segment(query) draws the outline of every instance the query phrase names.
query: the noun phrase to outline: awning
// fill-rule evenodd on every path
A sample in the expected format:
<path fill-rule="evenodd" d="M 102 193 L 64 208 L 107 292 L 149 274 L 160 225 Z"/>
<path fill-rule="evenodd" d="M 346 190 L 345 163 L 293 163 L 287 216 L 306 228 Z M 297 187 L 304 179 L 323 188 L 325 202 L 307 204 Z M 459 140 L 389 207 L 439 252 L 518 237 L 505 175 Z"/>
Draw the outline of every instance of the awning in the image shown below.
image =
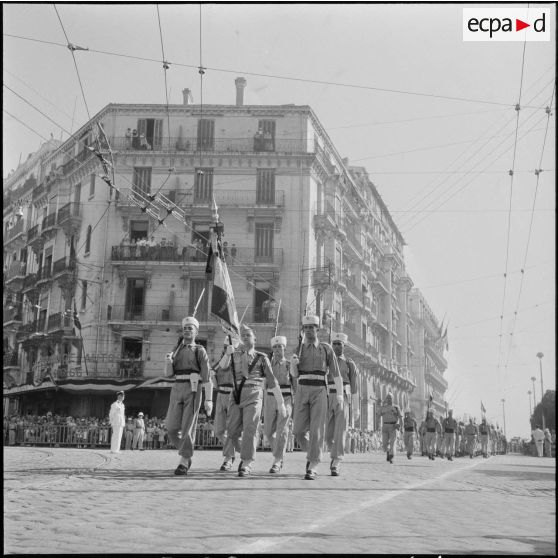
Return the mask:
<path fill-rule="evenodd" d="M 137 380 L 129 379 L 125 380 L 101 378 L 92 378 L 90 379 L 71 379 L 61 380 L 57 383 L 57 387 L 62 390 L 67 392 L 85 394 L 115 394 L 116 391 L 127 391 L 137 387 L 141 380 Z"/>
<path fill-rule="evenodd" d="M 152 378 L 145 381 L 136 387 L 138 389 L 170 389 L 174 383 L 174 381 L 167 378 Z"/>
<path fill-rule="evenodd" d="M 50 389 L 53 389 L 57 387 L 55 383 L 49 380 L 41 383 L 40 385 L 28 384 L 14 387 L 3 391 L 3 395 L 6 396 L 19 395 L 23 393 L 33 393 Z"/>

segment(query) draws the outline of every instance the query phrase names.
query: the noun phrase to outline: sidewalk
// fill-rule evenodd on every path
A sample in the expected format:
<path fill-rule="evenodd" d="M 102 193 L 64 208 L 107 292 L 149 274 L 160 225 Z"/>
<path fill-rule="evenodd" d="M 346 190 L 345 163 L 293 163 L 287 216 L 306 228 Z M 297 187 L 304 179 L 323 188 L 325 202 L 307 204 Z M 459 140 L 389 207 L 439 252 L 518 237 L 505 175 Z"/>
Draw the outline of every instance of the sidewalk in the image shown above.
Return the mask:
<path fill-rule="evenodd" d="M 280 475 L 270 475 L 271 454 L 258 451 L 256 472 L 249 478 L 238 478 L 235 471 L 220 474 L 221 452 L 200 451 L 195 454 L 192 470 L 186 478 L 172 475 L 179 458 L 174 451 L 123 452 L 115 455 L 106 450 L 4 447 L 4 548 L 6 553 L 266 553 L 351 553 L 522 554 L 555 555 L 555 460 L 512 455 L 483 458 L 430 461 L 417 455 L 410 461 L 399 453 L 391 466 L 382 454 L 354 454 L 346 457 L 340 477 L 329 476 L 328 461 L 321 464 L 317 481 L 304 481 L 305 455 L 301 452 L 290 453 Z"/>

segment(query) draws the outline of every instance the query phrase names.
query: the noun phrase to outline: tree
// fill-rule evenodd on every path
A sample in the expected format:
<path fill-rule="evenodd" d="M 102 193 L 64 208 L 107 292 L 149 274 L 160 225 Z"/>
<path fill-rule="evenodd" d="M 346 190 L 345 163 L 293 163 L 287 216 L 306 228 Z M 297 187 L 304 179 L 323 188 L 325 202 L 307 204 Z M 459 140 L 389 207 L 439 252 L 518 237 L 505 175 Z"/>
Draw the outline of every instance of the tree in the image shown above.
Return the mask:
<path fill-rule="evenodd" d="M 534 410 L 531 420 L 531 424 L 532 430 L 537 424 L 542 427 L 543 423 L 542 416 L 543 409 L 544 411 L 545 427 L 551 429 L 556 429 L 555 393 L 556 394 L 555 390 L 547 390 L 543 397 L 542 403 L 538 403 Z"/>

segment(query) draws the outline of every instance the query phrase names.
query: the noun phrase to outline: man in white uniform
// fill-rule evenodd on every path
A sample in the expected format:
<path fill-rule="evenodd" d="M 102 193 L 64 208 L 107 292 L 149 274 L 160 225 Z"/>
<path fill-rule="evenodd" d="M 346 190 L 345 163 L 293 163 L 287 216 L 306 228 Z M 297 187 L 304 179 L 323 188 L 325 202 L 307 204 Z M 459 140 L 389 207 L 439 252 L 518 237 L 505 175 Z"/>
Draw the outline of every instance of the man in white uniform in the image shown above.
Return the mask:
<path fill-rule="evenodd" d="M 125 407 L 123 403 L 124 397 L 124 392 L 120 390 L 117 394 L 117 399 L 111 406 L 109 414 L 109 420 L 112 428 L 111 449 L 111 453 L 117 453 L 120 451 L 122 436 L 126 421 L 125 414 Z"/>

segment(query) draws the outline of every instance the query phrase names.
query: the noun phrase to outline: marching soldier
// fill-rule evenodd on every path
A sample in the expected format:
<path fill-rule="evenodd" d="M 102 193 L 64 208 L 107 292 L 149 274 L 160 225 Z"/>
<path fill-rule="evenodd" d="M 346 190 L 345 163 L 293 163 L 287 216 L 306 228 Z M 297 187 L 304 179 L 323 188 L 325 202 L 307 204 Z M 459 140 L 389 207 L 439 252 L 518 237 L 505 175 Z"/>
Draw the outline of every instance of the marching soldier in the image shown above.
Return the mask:
<path fill-rule="evenodd" d="M 327 387 L 327 375 L 328 369 L 332 374 L 336 392 L 336 398 L 340 406 L 344 404 L 342 377 L 340 373 L 336 355 L 330 345 L 319 341 L 318 336 L 320 322 L 318 316 L 304 316 L 302 320 L 303 334 L 299 355 L 291 356 L 291 373 L 294 378 L 298 377 L 297 394 L 295 404 L 293 429 L 297 440 L 302 450 L 307 451 L 306 480 L 315 480 L 317 476 L 317 467 L 321 460 L 325 431 L 325 421 L 328 400 Z"/>
<path fill-rule="evenodd" d="M 481 445 L 481 451 L 483 458 L 488 458 L 488 453 L 489 431 L 489 427 L 486 422 L 486 418 L 483 417 L 478 429 Z"/>
<path fill-rule="evenodd" d="M 436 450 L 436 442 L 437 436 L 441 431 L 441 426 L 438 420 L 436 419 L 432 410 L 428 410 L 426 420 L 425 419 L 426 438 L 427 454 L 430 460 L 435 460 Z"/>
<path fill-rule="evenodd" d="M 330 470 L 332 476 L 340 476 L 340 465 L 345 452 L 345 440 L 347 428 L 349 424 L 349 411 L 352 404 L 352 396 L 357 394 L 357 370 L 354 361 L 344 355 L 344 348 L 347 341 L 347 334 L 337 333 L 332 336 L 332 346 L 336 356 L 340 373 L 342 378 L 344 403 L 339 405 L 333 377 L 331 370 L 328 374 L 329 393 L 328 398 L 328 408 L 326 418 L 326 444 L 330 451 Z"/>
<path fill-rule="evenodd" d="M 212 410 L 212 384 L 210 378 L 207 354 L 204 347 L 195 343 L 195 339 L 199 329 L 199 322 L 193 317 L 187 317 L 182 320 L 182 327 L 183 337 L 173 352 L 166 355 L 172 366 L 174 382 L 171 389 L 169 404 L 166 419 L 166 425 L 170 441 L 178 450 L 181 460 L 175 471 L 175 475 L 187 475 L 191 465 L 194 447 L 197 422 L 202 396 L 200 377 L 205 389 L 205 411 L 209 417 Z"/>
<path fill-rule="evenodd" d="M 227 435 L 226 426 L 228 413 L 233 385 L 232 371 L 230 365 L 230 358 L 228 366 L 224 367 L 223 362 L 227 360 L 227 351 L 229 344 L 229 340 L 227 336 L 224 341 L 224 350 L 220 360 L 214 368 L 217 385 L 217 394 L 214 423 L 215 435 L 221 442 L 223 446 L 223 456 L 224 460 L 219 471 L 227 471 L 231 470 L 235 459 L 235 451 L 240 453 L 240 445 L 235 446 L 234 441 Z M 228 354 L 232 354 L 233 349 L 232 345 Z"/>
<path fill-rule="evenodd" d="M 269 473 L 278 473 L 282 469 L 289 429 L 288 424 L 292 414 L 292 382 L 290 374 L 290 363 L 284 356 L 287 340 L 285 336 L 276 336 L 271 339 L 273 354 L 271 361 L 271 368 L 281 390 L 287 415 L 281 417 L 274 391 L 268 389 L 264 407 L 264 433 L 270 444 L 273 457 L 273 462 Z"/>
<path fill-rule="evenodd" d="M 420 425 L 419 430 L 421 456 L 423 456 L 427 455 L 426 434 L 426 425 L 425 427 L 426 422 L 427 421 L 423 420 Z"/>
<path fill-rule="evenodd" d="M 262 409 L 263 397 L 264 379 L 267 380 L 267 385 L 274 395 L 281 417 L 285 417 L 287 412 L 279 384 L 273 373 L 268 357 L 254 349 L 256 339 L 254 331 L 243 325 L 241 336 L 243 347 L 235 350 L 224 363 L 225 367 L 232 358 L 233 379 L 235 387 L 231 396 L 229 411 L 227 419 L 227 429 L 228 435 L 236 446 L 240 443 L 240 457 L 241 461 L 238 468 L 238 476 L 245 477 L 250 475 L 255 458 L 259 435 L 258 429 Z M 230 347 L 227 352 L 231 351 Z"/>
<path fill-rule="evenodd" d="M 406 411 L 403 423 L 404 433 L 404 443 L 407 454 L 408 460 L 412 459 L 412 455 L 414 447 L 414 439 L 417 434 L 417 424 L 416 420 L 412 416 L 410 411 Z"/>
<path fill-rule="evenodd" d="M 387 454 L 386 460 L 392 463 L 395 451 L 395 445 L 397 433 L 401 426 L 402 416 L 399 406 L 393 404 L 393 395 L 388 391 L 384 404 L 380 408 L 378 414 L 382 419 L 382 441 L 383 449 Z"/>
<path fill-rule="evenodd" d="M 469 424 L 465 425 L 464 434 L 466 441 L 466 450 L 472 460 L 474 456 L 475 447 L 478 434 L 478 429 L 474 422 L 473 418 L 469 418 Z"/>
<path fill-rule="evenodd" d="M 443 419 L 443 425 L 444 447 L 443 451 L 448 460 L 452 461 L 455 451 L 456 434 L 458 426 L 457 421 L 453 417 L 453 411 L 451 408 L 448 412 L 448 417 Z"/>
<path fill-rule="evenodd" d="M 459 420 L 456 435 L 456 457 L 460 457 L 464 455 L 463 447 L 464 435 L 464 424 L 461 420 L 460 422 Z"/>

